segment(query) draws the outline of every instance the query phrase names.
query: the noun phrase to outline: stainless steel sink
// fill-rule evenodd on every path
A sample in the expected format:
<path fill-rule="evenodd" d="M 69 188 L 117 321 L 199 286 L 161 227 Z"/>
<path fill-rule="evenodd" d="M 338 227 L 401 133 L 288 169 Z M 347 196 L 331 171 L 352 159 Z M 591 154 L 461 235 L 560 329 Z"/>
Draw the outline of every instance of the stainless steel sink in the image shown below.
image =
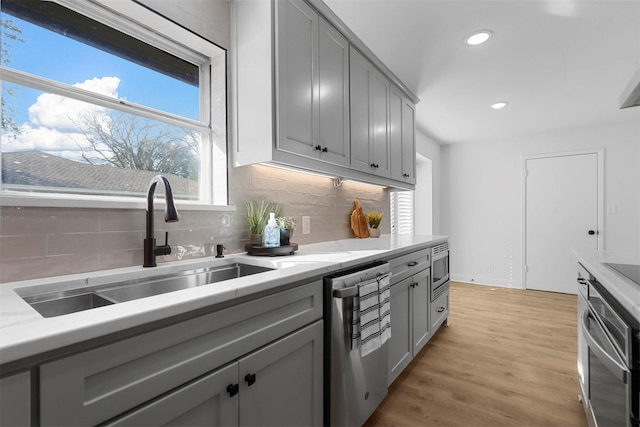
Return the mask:
<path fill-rule="evenodd" d="M 103 284 L 103 285 L 72 290 L 26 296 L 22 298 L 44 317 L 52 317 L 105 306 L 175 291 L 216 283 L 223 281 L 273 270 L 272 268 L 262 267 L 241 263 L 234 263 L 184 271 L 175 274 Z"/>
<path fill-rule="evenodd" d="M 106 299 L 92 292 L 75 295 L 68 295 L 63 292 L 54 294 L 40 295 L 23 298 L 44 317 L 53 317 L 57 316 L 109 305 L 115 303 Z"/>
<path fill-rule="evenodd" d="M 178 275 L 174 275 L 142 280 L 143 281 L 130 281 L 113 285 L 106 288 L 102 288 L 97 292 L 101 295 L 118 302 L 123 302 L 179 290 L 201 286 L 272 270 L 271 268 L 260 267 L 238 263 L 228 265 L 185 271 Z"/>

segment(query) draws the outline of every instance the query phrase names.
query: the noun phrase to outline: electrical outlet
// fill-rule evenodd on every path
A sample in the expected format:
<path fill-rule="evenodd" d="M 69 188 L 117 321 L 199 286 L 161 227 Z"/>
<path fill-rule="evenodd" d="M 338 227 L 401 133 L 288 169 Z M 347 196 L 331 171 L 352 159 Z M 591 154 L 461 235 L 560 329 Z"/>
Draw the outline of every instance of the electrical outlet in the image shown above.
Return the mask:
<path fill-rule="evenodd" d="M 302 234 L 309 234 L 311 233 L 310 226 L 310 216 L 303 216 L 302 219 Z"/>

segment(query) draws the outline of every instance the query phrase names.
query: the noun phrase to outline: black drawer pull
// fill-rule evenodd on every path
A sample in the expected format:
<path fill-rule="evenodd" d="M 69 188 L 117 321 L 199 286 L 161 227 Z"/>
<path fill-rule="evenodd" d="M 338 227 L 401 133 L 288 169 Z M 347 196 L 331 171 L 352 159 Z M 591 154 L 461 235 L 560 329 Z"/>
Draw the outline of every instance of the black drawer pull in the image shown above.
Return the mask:
<path fill-rule="evenodd" d="M 409 262 L 407 265 L 410 267 L 412 267 L 418 265 L 418 262 L 416 261 L 411 261 L 413 262 Z"/>
<path fill-rule="evenodd" d="M 256 375 L 254 374 L 248 374 L 245 376 L 245 380 L 249 386 L 250 386 L 255 383 L 256 379 Z"/>
<path fill-rule="evenodd" d="M 437 310 L 438 313 L 441 313 L 445 311 L 445 307 L 438 307 Z"/>
<path fill-rule="evenodd" d="M 227 387 L 227 391 L 231 397 L 235 396 L 239 391 L 239 384 L 229 384 Z"/>

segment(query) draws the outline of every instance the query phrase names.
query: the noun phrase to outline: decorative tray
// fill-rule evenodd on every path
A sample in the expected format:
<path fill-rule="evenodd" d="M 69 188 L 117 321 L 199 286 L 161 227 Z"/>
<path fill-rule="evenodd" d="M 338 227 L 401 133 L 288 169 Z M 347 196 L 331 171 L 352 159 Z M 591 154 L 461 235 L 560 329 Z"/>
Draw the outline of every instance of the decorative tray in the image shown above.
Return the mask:
<path fill-rule="evenodd" d="M 245 250 L 248 255 L 261 256 L 278 256 L 293 255 L 296 250 L 298 250 L 298 244 L 294 243 L 290 243 L 289 245 L 285 245 L 277 247 L 265 247 L 261 245 L 257 245 L 245 244 Z"/>

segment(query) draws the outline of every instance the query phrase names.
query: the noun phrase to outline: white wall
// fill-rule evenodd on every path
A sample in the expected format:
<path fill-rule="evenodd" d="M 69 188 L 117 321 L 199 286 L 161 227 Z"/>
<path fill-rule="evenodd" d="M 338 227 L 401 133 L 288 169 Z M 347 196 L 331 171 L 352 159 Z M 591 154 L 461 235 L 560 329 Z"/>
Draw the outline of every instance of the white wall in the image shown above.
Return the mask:
<path fill-rule="evenodd" d="M 522 243 L 523 235 L 522 212 L 522 157 L 526 155 L 559 152 L 591 148 L 604 148 L 604 205 L 617 205 L 617 214 L 604 214 L 604 243 L 606 251 L 640 253 L 640 122 L 611 126 L 586 128 L 524 138 L 519 140 L 476 144 L 455 144 L 443 146 L 441 150 L 442 186 L 442 234 L 450 235 L 452 280 L 467 281 L 520 288 L 522 284 Z M 491 271 L 487 271 L 486 265 L 491 265 Z"/>
<path fill-rule="evenodd" d="M 441 146 L 436 142 L 418 130 L 416 130 L 416 150 L 418 154 L 431 160 L 431 176 L 432 188 L 426 191 L 431 191 L 432 199 L 432 212 L 431 214 L 432 230 L 430 234 L 445 234 L 441 229 Z M 420 192 L 425 190 L 420 188 L 420 181 L 416 186 L 416 200 L 420 201 Z M 420 218 L 416 215 L 416 232 L 421 233 L 422 228 L 418 225 Z M 416 213 L 419 213 L 420 206 L 416 206 Z M 418 175 L 418 179 L 422 178 Z"/>

